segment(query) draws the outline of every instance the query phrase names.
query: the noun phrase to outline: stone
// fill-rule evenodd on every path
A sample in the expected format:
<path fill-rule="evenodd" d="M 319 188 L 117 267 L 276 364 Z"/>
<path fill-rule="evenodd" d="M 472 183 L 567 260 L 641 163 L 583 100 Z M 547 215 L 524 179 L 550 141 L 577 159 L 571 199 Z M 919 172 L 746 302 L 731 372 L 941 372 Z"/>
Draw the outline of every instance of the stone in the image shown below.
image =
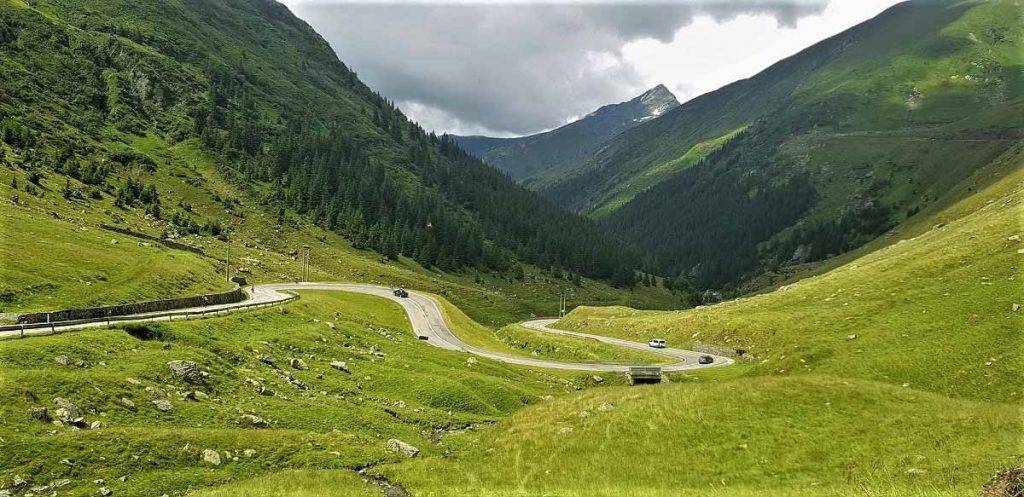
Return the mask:
<path fill-rule="evenodd" d="M 84 424 L 84 419 L 82 418 L 78 409 L 73 403 L 63 398 L 57 397 L 53 402 L 59 407 L 54 412 L 54 417 L 64 424 L 75 426 Z"/>
<path fill-rule="evenodd" d="M 346 362 L 340 361 L 335 360 L 330 362 L 330 366 L 335 369 L 343 372 L 351 374 Z"/>
<path fill-rule="evenodd" d="M 607 402 L 603 402 L 597 409 L 600 411 L 609 411 L 613 409 L 614 409 L 614 405 L 611 404 Z"/>
<path fill-rule="evenodd" d="M 299 370 L 307 370 L 308 366 L 302 359 L 298 358 L 291 358 L 289 361 L 290 366 L 294 369 Z"/>
<path fill-rule="evenodd" d="M 15 475 L 13 481 L 13 486 L 16 488 L 24 486 L 28 485 L 28 481 L 23 478 L 23 477 L 19 475 Z"/>
<path fill-rule="evenodd" d="M 906 474 L 911 475 L 922 475 L 928 472 L 924 469 L 918 468 L 911 468 L 906 471 Z"/>
<path fill-rule="evenodd" d="M 169 412 L 173 410 L 173 404 L 166 399 L 160 399 L 152 401 L 152 402 L 155 407 L 158 411 L 165 412 Z"/>
<path fill-rule="evenodd" d="M 50 420 L 50 416 L 47 408 L 41 406 L 30 409 L 30 417 L 37 420 L 46 422 Z"/>
<path fill-rule="evenodd" d="M 477 363 L 477 361 L 475 357 L 468 357 L 466 363 L 471 366 Z"/>
<path fill-rule="evenodd" d="M 998 473 L 987 483 L 983 487 L 979 497 L 1001 497 L 1020 496 L 1024 487 L 1024 468 L 1020 467 L 1014 467 Z"/>
<path fill-rule="evenodd" d="M 175 376 L 180 378 L 188 383 L 195 384 L 201 384 L 205 382 L 206 376 L 200 368 L 198 364 L 192 361 L 184 360 L 175 360 L 167 363 L 167 366 Z"/>
<path fill-rule="evenodd" d="M 102 422 L 98 421 L 94 421 L 89 425 L 89 429 L 95 430 L 100 429 L 104 426 L 103 425 Z"/>
<path fill-rule="evenodd" d="M 136 409 L 136 405 L 135 404 L 132 400 L 125 397 L 122 397 L 120 400 L 121 404 L 125 407 L 131 410 L 135 410 Z"/>
<path fill-rule="evenodd" d="M 1020 304 L 1016 303 L 1011 304 L 1011 308 L 1012 312 L 1017 312 L 1019 311 L 1021 307 Z"/>
<path fill-rule="evenodd" d="M 221 458 L 220 454 L 216 451 L 211 449 L 204 449 L 202 453 L 202 461 L 208 464 L 215 466 L 219 466 L 221 463 Z"/>
<path fill-rule="evenodd" d="M 59 364 L 65 366 L 70 366 L 72 363 L 71 359 L 66 355 L 60 355 L 54 358 L 54 360 Z"/>
<path fill-rule="evenodd" d="M 402 454 L 406 457 L 411 458 L 415 457 L 419 454 L 419 449 L 401 440 L 392 438 L 387 441 L 387 445 L 388 449 Z"/>
<path fill-rule="evenodd" d="M 384 497 L 410 497 L 410 494 L 400 485 L 392 484 L 384 490 Z"/>
<path fill-rule="evenodd" d="M 254 449 L 246 449 L 243 451 L 243 455 L 248 458 L 251 458 L 255 456 L 256 452 Z"/>
<path fill-rule="evenodd" d="M 107 497 L 113 494 L 112 490 L 106 487 L 101 487 L 99 490 L 99 494 L 104 497 Z"/>
<path fill-rule="evenodd" d="M 858 335 L 856 334 L 851 334 L 847 335 L 847 337 L 848 340 L 853 340 L 858 338 Z"/>
<path fill-rule="evenodd" d="M 242 420 L 254 427 L 259 428 L 265 428 L 269 426 L 269 424 L 266 419 L 258 416 L 249 414 L 242 415 Z"/>
<path fill-rule="evenodd" d="M 604 380 L 604 378 L 598 375 L 593 375 L 595 376 L 592 376 L 593 381 L 597 383 L 602 383 Z"/>
<path fill-rule="evenodd" d="M 262 355 L 259 359 L 259 361 L 271 367 L 276 369 L 277 367 L 276 363 L 273 357 L 272 357 L 268 355 Z"/>
<path fill-rule="evenodd" d="M 1021 236 L 1016 234 L 1009 237 L 1008 236 L 1008 241 L 1015 242 L 1020 242 L 1021 240 Z"/>

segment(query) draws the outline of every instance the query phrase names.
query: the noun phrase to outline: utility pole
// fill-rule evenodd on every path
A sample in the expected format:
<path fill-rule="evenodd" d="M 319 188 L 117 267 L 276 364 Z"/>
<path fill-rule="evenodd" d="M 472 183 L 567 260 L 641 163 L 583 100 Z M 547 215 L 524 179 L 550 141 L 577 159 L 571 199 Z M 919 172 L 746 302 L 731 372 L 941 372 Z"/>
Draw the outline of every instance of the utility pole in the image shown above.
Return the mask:
<path fill-rule="evenodd" d="M 307 281 L 309 277 L 310 261 L 310 255 L 311 247 L 308 245 L 303 245 L 303 259 L 302 269 L 303 275 L 302 277 L 303 281 Z"/>
<path fill-rule="evenodd" d="M 560 294 L 560 301 L 559 318 L 564 317 L 566 308 L 566 298 L 565 293 L 563 290 Z"/>

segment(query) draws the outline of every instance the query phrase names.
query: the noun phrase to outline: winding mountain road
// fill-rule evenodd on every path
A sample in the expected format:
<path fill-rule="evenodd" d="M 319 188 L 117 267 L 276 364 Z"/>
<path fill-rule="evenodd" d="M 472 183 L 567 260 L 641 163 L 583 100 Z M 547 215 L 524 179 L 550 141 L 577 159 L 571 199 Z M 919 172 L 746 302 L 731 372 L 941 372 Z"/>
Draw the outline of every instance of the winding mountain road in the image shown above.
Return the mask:
<path fill-rule="evenodd" d="M 414 333 L 430 345 L 445 349 L 465 352 L 502 362 L 524 366 L 566 370 L 601 372 L 625 372 L 630 365 L 616 364 L 563 362 L 539 359 L 496 352 L 469 344 L 461 340 L 451 329 L 438 302 L 431 296 L 413 291 L 405 298 L 395 296 L 391 288 L 374 285 L 353 283 L 276 283 L 250 286 L 245 289 L 250 298 L 242 302 L 207 306 L 165 312 L 141 314 L 117 317 L 116 322 L 161 321 L 184 319 L 238 311 L 282 303 L 295 299 L 297 290 L 313 290 L 340 291 L 372 295 L 389 299 L 401 305 L 408 315 Z M 550 326 L 556 319 L 540 319 L 521 323 L 525 327 L 542 332 L 593 340 L 616 346 L 646 351 L 678 359 L 673 363 L 661 367 L 666 372 L 726 366 L 734 361 L 729 357 L 713 356 L 714 362 L 710 364 L 698 364 L 698 358 L 702 353 L 674 348 L 654 349 L 645 344 L 621 339 L 555 329 Z M 87 328 L 108 326 L 109 322 L 100 322 L 55 324 L 31 330 L 14 330 L 0 331 L 0 337 L 41 335 Z"/>

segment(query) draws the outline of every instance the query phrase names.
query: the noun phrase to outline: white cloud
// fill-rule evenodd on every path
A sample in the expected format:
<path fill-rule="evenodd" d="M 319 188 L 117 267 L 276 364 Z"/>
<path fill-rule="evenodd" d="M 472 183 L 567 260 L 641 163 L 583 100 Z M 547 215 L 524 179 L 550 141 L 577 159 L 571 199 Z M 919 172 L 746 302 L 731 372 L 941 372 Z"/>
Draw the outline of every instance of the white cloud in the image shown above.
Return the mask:
<path fill-rule="evenodd" d="M 804 47 L 875 15 L 896 0 L 788 0 L 686 1 L 646 3 L 636 1 L 588 2 L 513 0 L 432 1 L 428 0 L 373 0 L 351 3 L 334 0 L 291 0 L 286 3 L 330 42 L 343 61 L 356 70 L 365 82 L 396 102 L 426 128 L 441 132 L 500 135 L 525 134 L 552 128 L 605 104 L 627 100 L 662 82 L 683 100 L 752 74 Z"/>
<path fill-rule="evenodd" d="M 623 63 L 632 65 L 646 84 L 663 82 L 683 101 L 716 89 L 731 82 L 752 76 L 774 63 L 832 35 L 837 34 L 871 17 L 897 2 L 896 0 L 860 0 L 862 1 L 831 2 L 821 14 L 800 18 L 792 28 L 780 27 L 772 16 L 743 14 L 727 20 L 717 21 L 709 16 L 699 16 L 689 25 L 680 28 L 669 43 L 647 38 L 631 42 L 623 47 Z"/>

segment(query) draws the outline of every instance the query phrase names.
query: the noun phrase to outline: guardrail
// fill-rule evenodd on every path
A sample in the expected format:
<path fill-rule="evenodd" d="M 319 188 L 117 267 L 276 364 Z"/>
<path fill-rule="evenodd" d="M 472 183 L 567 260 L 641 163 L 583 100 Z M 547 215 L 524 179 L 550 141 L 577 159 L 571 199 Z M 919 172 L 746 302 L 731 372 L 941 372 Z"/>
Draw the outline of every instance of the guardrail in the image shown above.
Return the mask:
<path fill-rule="evenodd" d="M 181 316 L 181 319 L 191 319 L 225 315 L 241 311 L 269 307 L 293 301 L 299 297 L 296 293 L 289 291 L 281 291 L 290 295 L 286 298 L 278 301 L 229 304 L 225 307 L 213 309 L 192 309 L 161 311 L 152 313 L 71 320 L 46 323 L 41 323 L 6 325 L 0 326 L 0 333 L 14 331 L 18 334 L 0 335 L 0 340 L 30 336 L 46 336 L 74 330 L 76 326 L 83 326 L 98 323 L 110 326 L 116 323 L 141 322 L 166 320 L 173 321 L 175 316 Z"/>

